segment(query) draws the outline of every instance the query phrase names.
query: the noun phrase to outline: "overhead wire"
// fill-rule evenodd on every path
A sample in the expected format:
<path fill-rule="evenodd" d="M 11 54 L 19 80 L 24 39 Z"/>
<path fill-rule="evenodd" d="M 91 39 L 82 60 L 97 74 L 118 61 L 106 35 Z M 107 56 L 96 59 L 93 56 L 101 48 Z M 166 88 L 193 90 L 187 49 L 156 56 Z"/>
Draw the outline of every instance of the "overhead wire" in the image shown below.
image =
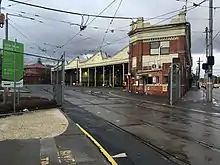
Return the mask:
<path fill-rule="evenodd" d="M 30 39 L 30 38 L 17 28 L 18 27 L 16 23 L 11 19 L 8 20 L 10 20 L 9 24 L 9 25 L 19 33 L 30 42 L 38 48 L 39 51 L 40 49 L 40 51 L 45 53 L 46 55 L 51 56 L 47 54 L 46 49 L 41 48 L 41 46 L 39 45 L 34 41 Z M 10 22 L 12 22 L 17 26 L 12 25 Z"/>
<path fill-rule="evenodd" d="M 208 0 L 204 0 L 202 1 L 195 6 L 191 6 L 185 11 L 190 11 L 196 8 L 200 5 L 207 1 Z M 179 15 L 179 13 L 174 15 L 173 15 L 170 17 L 156 23 L 151 26 L 153 26 L 157 25 L 168 20 L 169 19 L 173 18 Z M 181 10 L 177 10 L 162 14 L 158 16 L 157 17 L 159 17 L 167 15 L 174 13 L 178 11 L 183 11 L 183 9 L 179 9 Z M 103 45 L 106 46 L 104 47 L 109 46 L 113 44 L 118 41 L 120 41 L 124 39 L 129 38 L 129 36 L 124 36 L 126 37 L 123 37 L 115 41 L 110 44 Z M 154 17 L 150 19 L 156 18 L 156 17 Z M 147 21 L 151 20 L 149 19 L 147 20 L 145 21 Z"/>
<path fill-rule="evenodd" d="M 10 16 L 14 16 L 28 19 L 32 21 L 36 21 L 40 23 L 44 23 L 44 22 L 37 20 L 33 18 L 20 15 L 9 14 Z M 82 36 L 87 37 L 81 40 L 82 41 L 90 39 L 96 40 L 96 38 L 89 37 L 81 34 L 79 35 Z M 46 52 L 50 51 L 50 50 L 54 52 L 53 49 L 55 48 L 47 49 L 42 49 L 41 47 L 41 51 Z M 58 45 L 54 47 L 56 48 L 57 49 L 61 48 L 62 47 Z M 51 25 L 49 25 L 53 27 L 55 26 Z M 39 45 L 38 48 L 39 50 Z M 47 43 L 46 45 L 48 45 Z"/>
<path fill-rule="evenodd" d="M 114 0 L 106 6 L 97 16 L 96 14 L 96 17 L 91 20 L 87 25 L 88 26 L 89 25 L 97 19 L 98 17 L 99 16 L 107 10 L 116 0 Z M 80 35 L 80 34 L 82 31 L 81 30 L 72 37 L 65 43 L 62 45 L 60 49 L 64 47 L 70 43 L 76 36 Z M 56 49 L 55 52 L 56 53 L 59 49 Z"/>
<path fill-rule="evenodd" d="M 40 8 L 46 10 L 57 12 L 69 14 L 74 15 L 85 16 L 94 17 L 98 18 L 96 17 L 107 19 L 112 19 L 112 16 L 102 15 L 93 14 L 81 13 L 68 11 L 59 9 L 52 8 L 44 6 L 31 4 L 29 3 L 27 3 L 15 0 L 8 0 L 10 1 L 19 3 L 24 5 L 33 7 L 38 8 Z M 126 20 L 127 18 L 127 20 L 136 19 L 136 18 L 121 16 L 119 17 L 115 17 L 115 19 L 122 19 Z"/>
<path fill-rule="evenodd" d="M 204 0 L 202 1 L 197 4 L 193 4 L 192 6 L 188 7 L 187 8 L 185 11 L 186 12 L 188 12 L 198 7 L 202 4 L 206 2 L 208 0 Z M 174 18 L 176 15 L 174 15 L 170 17 L 156 23 L 156 25 L 157 25 L 170 19 Z M 185 5 L 185 7 L 186 7 L 186 6 Z M 186 13 L 185 12 L 185 14 L 186 14 Z"/>
<path fill-rule="evenodd" d="M 197 4 L 196 2 L 189 1 L 187 0 L 187 3 L 198 5 Z M 201 7 L 209 8 L 209 6 L 203 5 L 198 6 Z M 220 6 L 215 6 L 212 8 L 217 9 L 219 9 L 220 7 Z M 185 0 L 177 0 L 175 1 L 186 2 L 186 0 Z"/>
<path fill-rule="evenodd" d="M 105 39 L 110 27 L 111 26 L 118 11 L 123 1 L 124 0 L 120 0 L 118 7 L 117 7 L 112 19 L 111 20 L 106 31 L 105 31 L 100 47 L 100 51 L 101 49 L 103 44 L 105 40 Z"/>
<path fill-rule="evenodd" d="M 19 4 L 20 3 L 15 3 L 7 5 L 7 7 L 11 7 Z M 32 0 L 27 0 L 23 2 L 28 2 Z"/>

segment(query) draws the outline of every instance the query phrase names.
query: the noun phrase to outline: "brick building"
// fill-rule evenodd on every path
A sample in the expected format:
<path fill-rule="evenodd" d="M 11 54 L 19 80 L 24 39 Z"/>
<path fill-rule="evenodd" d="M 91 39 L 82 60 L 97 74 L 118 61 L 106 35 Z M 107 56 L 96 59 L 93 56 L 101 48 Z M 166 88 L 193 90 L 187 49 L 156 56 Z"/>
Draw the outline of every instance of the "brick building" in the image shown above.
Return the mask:
<path fill-rule="evenodd" d="M 32 64 L 28 65 L 25 65 L 24 72 L 24 83 L 27 84 L 49 84 L 51 80 L 50 81 L 51 77 L 51 67 L 46 66 L 41 64 Z"/>
<path fill-rule="evenodd" d="M 167 90 L 169 77 L 168 77 L 170 68 L 173 58 L 178 58 L 180 62 L 180 82 L 181 96 L 184 95 L 190 86 L 191 72 L 192 63 L 191 50 L 191 35 L 190 33 L 191 29 L 190 24 L 186 20 L 185 15 L 182 11 L 176 18 L 172 19 L 169 24 L 159 25 L 153 25 L 144 22 L 143 18 L 139 18 L 137 21 L 132 23 L 130 32 L 128 34 L 130 38 L 129 49 L 129 64 L 128 87 L 132 92 L 146 93 L 154 95 L 167 95 Z"/>

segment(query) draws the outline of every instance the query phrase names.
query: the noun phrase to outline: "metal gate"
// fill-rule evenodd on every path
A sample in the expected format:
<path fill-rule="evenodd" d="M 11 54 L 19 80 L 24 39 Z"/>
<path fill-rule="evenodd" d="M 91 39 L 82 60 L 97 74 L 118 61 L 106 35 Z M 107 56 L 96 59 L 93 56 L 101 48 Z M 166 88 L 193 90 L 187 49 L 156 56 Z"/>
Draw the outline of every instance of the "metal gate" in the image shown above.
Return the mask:
<path fill-rule="evenodd" d="M 173 62 L 170 67 L 169 76 L 169 82 L 168 86 L 169 96 L 169 104 L 172 105 L 176 102 L 178 101 L 181 96 L 181 72 L 179 67 L 179 63 L 177 59 L 177 61 L 173 60 Z"/>
<path fill-rule="evenodd" d="M 65 55 L 62 55 L 56 66 L 52 68 L 51 73 L 51 77 L 52 75 L 51 80 L 52 86 L 53 96 L 56 101 L 58 105 L 62 106 L 64 99 L 64 94 L 65 78 Z"/>

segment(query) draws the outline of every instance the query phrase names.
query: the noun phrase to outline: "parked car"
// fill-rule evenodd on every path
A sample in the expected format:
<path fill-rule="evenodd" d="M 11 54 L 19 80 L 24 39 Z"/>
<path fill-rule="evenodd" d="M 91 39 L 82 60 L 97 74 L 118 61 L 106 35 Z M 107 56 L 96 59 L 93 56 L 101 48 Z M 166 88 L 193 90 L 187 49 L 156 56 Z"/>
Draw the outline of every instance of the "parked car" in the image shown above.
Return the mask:
<path fill-rule="evenodd" d="M 213 88 L 219 88 L 220 87 L 219 84 L 215 84 L 214 83 Z"/>
<path fill-rule="evenodd" d="M 213 88 L 219 88 L 220 86 L 219 84 L 213 84 Z M 200 86 L 205 89 L 206 89 L 206 84 L 204 83 Z"/>

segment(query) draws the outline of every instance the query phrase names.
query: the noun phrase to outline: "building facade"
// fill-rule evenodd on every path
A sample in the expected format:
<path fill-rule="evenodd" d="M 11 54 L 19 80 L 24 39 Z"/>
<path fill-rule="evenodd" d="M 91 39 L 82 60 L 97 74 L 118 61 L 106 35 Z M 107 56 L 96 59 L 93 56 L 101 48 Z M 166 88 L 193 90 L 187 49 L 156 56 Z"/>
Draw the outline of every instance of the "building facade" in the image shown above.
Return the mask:
<path fill-rule="evenodd" d="M 94 54 L 93 56 L 86 60 L 82 61 L 78 58 L 73 59 L 70 63 L 65 66 L 65 84 L 68 85 L 73 86 L 71 85 L 92 86 L 94 87 L 99 86 L 109 86 L 113 87 L 122 86 L 124 80 L 125 82 L 125 76 L 128 72 L 128 53 L 129 49 L 127 45 L 126 47 L 121 50 L 114 55 L 110 57 L 109 57 L 104 53 L 100 51 Z"/>
<path fill-rule="evenodd" d="M 25 65 L 24 70 L 24 83 L 27 84 L 50 84 L 51 80 L 51 67 L 45 66 L 46 65 L 36 64 L 31 64 L 29 65 Z"/>
<path fill-rule="evenodd" d="M 190 87 L 191 71 L 192 64 L 191 49 L 191 37 L 190 30 L 191 32 L 190 24 L 186 20 L 185 15 L 182 11 L 178 16 L 179 17 L 173 19 L 169 24 L 159 25 L 153 25 L 144 22 L 143 18 L 139 18 L 137 21 L 132 23 L 130 32 L 128 34 L 130 38 L 129 49 L 129 71 L 130 73 L 128 77 L 128 89 L 133 92 L 144 93 L 155 95 L 167 95 L 168 91 L 168 87 L 170 67 L 174 59 L 179 59 L 180 79 L 180 84 L 181 96 L 183 96 Z"/>

